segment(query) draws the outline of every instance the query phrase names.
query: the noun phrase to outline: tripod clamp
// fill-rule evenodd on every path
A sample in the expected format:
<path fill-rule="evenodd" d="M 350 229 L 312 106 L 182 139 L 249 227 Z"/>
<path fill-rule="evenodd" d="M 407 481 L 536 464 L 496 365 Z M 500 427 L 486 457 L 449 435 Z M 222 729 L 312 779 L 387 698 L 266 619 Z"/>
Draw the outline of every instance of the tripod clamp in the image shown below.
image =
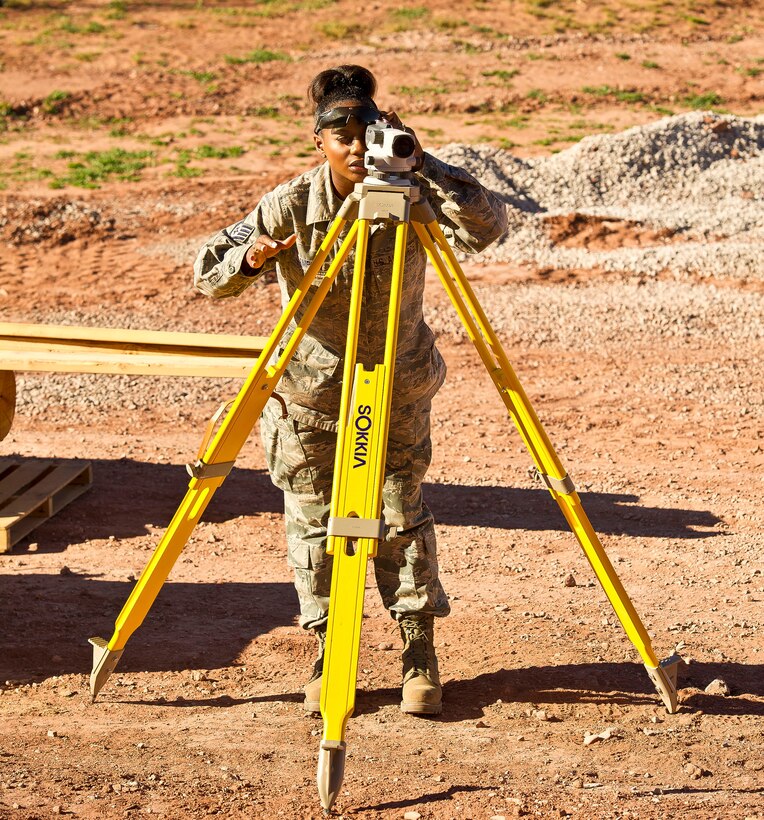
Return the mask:
<path fill-rule="evenodd" d="M 367 220 L 374 222 L 388 221 L 393 222 L 415 222 L 428 224 L 437 218 L 429 202 L 421 196 L 420 188 L 416 181 L 404 176 L 367 176 L 363 182 L 356 185 L 354 191 L 344 201 L 339 212 L 340 216 L 348 221 Z"/>

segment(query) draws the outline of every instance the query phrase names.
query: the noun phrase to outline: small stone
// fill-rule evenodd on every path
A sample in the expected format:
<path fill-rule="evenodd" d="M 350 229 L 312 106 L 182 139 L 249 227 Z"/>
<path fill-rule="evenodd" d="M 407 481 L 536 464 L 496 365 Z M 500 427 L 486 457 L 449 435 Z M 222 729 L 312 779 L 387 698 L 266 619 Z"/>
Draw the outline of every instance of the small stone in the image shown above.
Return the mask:
<path fill-rule="evenodd" d="M 414 811 L 406 811 L 403 816 L 404 820 L 420 820 L 421 816 L 420 812 Z"/>
<path fill-rule="evenodd" d="M 704 689 L 705 693 L 713 695 L 730 696 L 730 690 L 728 685 L 723 679 L 717 678 L 710 682 Z"/>
<path fill-rule="evenodd" d="M 377 645 L 377 650 L 382 651 L 389 651 L 394 649 L 393 643 L 389 642 L 382 642 Z"/>
<path fill-rule="evenodd" d="M 609 739 L 615 736 L 615 730 L 611 728 L 608 728 L 601 732 L 594 734 L 587 732 L 585 734 L 583 744 L 587 746 L 599 741 Z"/>
<path fill-rule="evenodd" d="M 142 749 L 146 748 L 146 744 L 142 742 L 140 742 L 136 744 L 136 746 L 138 749 Z"/>
<path fill-rule="evenodd" d="M 58 735 L 57 731 L 53 730 L 48 730 L 47 732 L 47 736 L 53 738 L 58 737 Z"/>
<path fill-rule="evenodd" d="M 583 785 L 583 781 L 579 778 L 573 780 L 570 784 L 572 788 L 578 789 L 582 789 L 584 784 Z"/>
<path fill-rule="evenodd" d="M 711 775 L 710 771 L 704 769 L 691 762 L 687 762 L 683 767 L 684 771 L 688 774 L 691 779 L 696 780 L 702 778 L 700 777 Z"/>
<path fill-rule="evenodd" d="M 65 565 L 60 568 L 59 573 L 62 576 L 70 576 L 74 574 L 72 571 L 68 566 Z"/>
<path fill-rule="evenodd" d="M 488 724 L 481 720 L 480 720 L 475 724 L 475 728 L 489 728 Z"/>
<path fill-rule="evenodd" d="M 62 807 L 59 805 L 56 805 L 52 806 L 51 810 L 53 814 L 61 814 L 62 812 Z"/>
<path fill-rule="evenodd" d="M 28 545 L 28 551 L 31 552 L 37 552 L 39 546 L 37 542 L 33 542 Z"/>
<path fill-rule="evenodd" d="M 564 581 L 564 587 L 576 587 L 577 583 L 575 578 L 572 574 L 568 574 Z"/>

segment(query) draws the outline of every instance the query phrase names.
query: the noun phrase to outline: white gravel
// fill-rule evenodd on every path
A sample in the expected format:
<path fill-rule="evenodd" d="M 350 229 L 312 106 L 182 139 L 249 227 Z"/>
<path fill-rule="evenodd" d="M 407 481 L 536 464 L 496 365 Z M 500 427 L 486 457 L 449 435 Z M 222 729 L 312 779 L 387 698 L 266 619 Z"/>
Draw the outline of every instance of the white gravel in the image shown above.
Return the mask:
<path fill-rule="evenodd" d="M 510 228 L 508 235 L 481 255 L 484 261 L 566 268 L 594 268 L 651 276 L 665 271 L 696 276 L 764 280 L 764 116 L 745 118 L 708 112 L 695 112 L 663 119 L 616 134 L 589 136 L 574 146 L 551 157 L 523 160 L 506 151 L 485 145 L 450 144 L 435 152 L 441 159 L 468 170 L 509 204 Z M 559 247 L 551 241 L 543 220 L 576 212 L 602 218 L 628 220 L 657 229 L 665 228 L 698 241 L 641 248 L 598 250 Z"/>

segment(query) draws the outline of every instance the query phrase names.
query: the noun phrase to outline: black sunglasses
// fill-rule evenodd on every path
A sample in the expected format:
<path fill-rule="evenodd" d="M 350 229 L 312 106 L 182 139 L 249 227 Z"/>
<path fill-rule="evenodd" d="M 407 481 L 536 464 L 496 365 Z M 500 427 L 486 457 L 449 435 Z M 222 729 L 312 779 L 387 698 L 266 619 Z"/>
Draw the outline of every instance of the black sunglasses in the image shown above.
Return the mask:
<path fill-rule="evenodd" d="M 346 126 L 352 117 L 353 118 L 367 125 L 375 122 L 379 120 L 381 116 L 379 110 L 373 107 L 365 106 L 357 106 L 353 107 L 340 107 L 329 109 L 318 117 L 315 128 L 316 135 L 324 128 L 340 128 Z"/>

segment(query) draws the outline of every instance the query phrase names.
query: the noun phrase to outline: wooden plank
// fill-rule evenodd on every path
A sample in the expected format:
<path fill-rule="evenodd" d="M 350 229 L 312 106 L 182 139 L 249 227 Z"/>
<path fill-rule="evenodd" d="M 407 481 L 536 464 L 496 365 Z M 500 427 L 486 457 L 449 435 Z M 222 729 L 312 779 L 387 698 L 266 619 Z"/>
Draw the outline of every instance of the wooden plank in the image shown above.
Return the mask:
<path fill-rule="evenodd" d="M 256 359 L 187 356 L 154 354 L 99 353 L 91 354 L 80 352 L 34 352 L 0 350 L 0 366 L 4 369 L 19 371 L 92 373 L 138 375 L 218 377 L 245 377 L 255 364 Z"/>
<path fill-rule="evenodd" d="M 24 462 L 16 469 L 10 472 L 5 478 L 0 481 L 0 514 L 4 509 L 6 504 L 28 485 L 38 479 L 53 463 L 49 461 L 43 461 L 41 462 Z"/>
<path fill-rule="evenodd" d="M 248 348 L 244 349 L 206 346 L 183 346 L 128 343 L 112 343 L 95 341 L 91 342 L 78 340 L 37 339 L 18 337 L 0 337 L 0 354 L 5 351 L 54 352 L 88 355 L 95 353 L 133 355 L 145 354 L 167 356 L 172 355 L 190 357 L 257 359 L 261 350 Z"/>
<path fill-rule="evenodd" d="M 20 465 L 20 462 L 14 459 L 8 458 L 0 458 L 0 478 L 8 471 L 17 467 Z"/>
<path fill-rule="evenodd" d="M 21 471 L 27 466 L 41 466 L 45 469 L 52 467 L 47 474 L 38 471 L 38 479 L 30 484 L 26 479 L 19 479 L 21 492 L 13 497 L 5 494 L 0 501 L 0 552 L 7 552 L 18 541 L 73 500 L 86 491 L 92 485 L 92 469 L 90 463 L 82 463 L 70 465 L 54 465 L 50 462 L 39 462 L 33 465 L 21 464 L 8 478 Z"/>
<path fill-rule="evenodd" d="M 219 350 L 242 351 L 258 355 L 267 342 L 267 337 L 183 332 L 138 330 L 74 326 L 65 326 L 0 322 L 0 338 L 35 340 L 44 339 L 66 341 L 78 341 L 84 344 L 97 342 L 120 346 L 136 345 L 140 347 L 150 346 L 188 348 L 208 348 Z"/>

